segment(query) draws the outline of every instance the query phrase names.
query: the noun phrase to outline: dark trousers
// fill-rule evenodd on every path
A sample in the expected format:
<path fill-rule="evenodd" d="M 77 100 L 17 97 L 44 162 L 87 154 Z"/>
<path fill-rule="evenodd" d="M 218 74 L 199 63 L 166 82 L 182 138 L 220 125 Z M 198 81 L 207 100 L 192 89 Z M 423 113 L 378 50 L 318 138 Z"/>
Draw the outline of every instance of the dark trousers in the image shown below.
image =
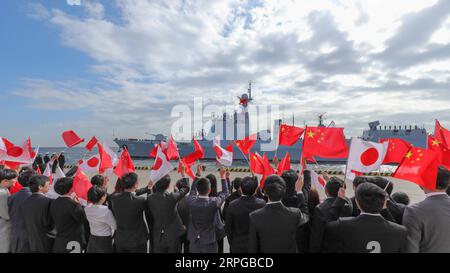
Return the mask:
<path fill-rule="evenodd" d="M 89 253 L 113 253 L 112 238 L 111 236 L 95 236 L 91 234 L 88 243 L 86 252 Z"/>
<path fill-rule="evenodd" d="M 199 244 L 198 242 L 194 241 L 195 242 L 190 242 L 189 246 L 190 248 L 190 253 L 218 253 L 218 246 L 217 241 L 213 243 L 209 244 Z"/>
<path fill-rule="evenodd" d="M 180 242 L 182 246 L 183 250 L 183 253 L 189 253 L 189 243 L 190 243 L 188 239 L 187 238 L 187 234 L 184 234 L 184 235 L 180 237 Z"/>
<path fill-rule="evenodd" d="M 154 253 L 181 253 L 181 242 L 179 237 L 177 238 L 169 238 L 171 237 L 166 235 L 168 234 L 160 234 L 162 235 L 158 236 L 160 238 L 153 238 L 153 249 Z"/>

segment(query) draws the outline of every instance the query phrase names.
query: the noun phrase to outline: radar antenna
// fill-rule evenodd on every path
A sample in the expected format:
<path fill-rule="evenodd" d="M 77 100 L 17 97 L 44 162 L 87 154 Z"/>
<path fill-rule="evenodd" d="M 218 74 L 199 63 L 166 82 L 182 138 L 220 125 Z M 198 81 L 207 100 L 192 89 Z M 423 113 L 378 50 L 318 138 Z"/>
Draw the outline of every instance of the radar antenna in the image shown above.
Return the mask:
<path fill-rule="evenodd" d="M 318 127 L 319 126 L 320 127 L 324 127 L 325 125 L 323 123 L 325 114 L 327 113 L 325 112 L 323 113 L 318 115 L 319 123 Z"/>

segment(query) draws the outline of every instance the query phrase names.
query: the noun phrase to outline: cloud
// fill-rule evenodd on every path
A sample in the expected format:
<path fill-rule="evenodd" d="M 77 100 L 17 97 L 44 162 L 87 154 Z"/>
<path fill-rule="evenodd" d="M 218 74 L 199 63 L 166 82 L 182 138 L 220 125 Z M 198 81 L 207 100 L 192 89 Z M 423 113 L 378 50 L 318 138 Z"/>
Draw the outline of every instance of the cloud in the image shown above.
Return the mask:
<path fill-rule="evenodd" d="M 299 119 L 315 124 L 315 114 L 325 111 L 339 125 L 345 125 L 350 135 L 359 135 L 368 122 L 378 118 L 384 123 L 408 123 L 429 124 L 438 114 L 448 117 L 445 111 L 450 100 L 446 92 L 450 86 L 449 67 L 439 62 L 450 57 L 450 42 L 432 40 L 433 35 L 446 27 L 450 6 L 448 1 L 427 2 L 414 0 L 406 8 L 401 1 L 393 1 L 389 11 L 379 8 L 379 1 L 269 1 L 170 1 L 118 0 L 108 6 L 96 1 L 82 3 L 84 14 L 75 16 L 69 12 L 40 5 L 35 9 L 46 15 L 39 18 L 59 28 L 62 44 L 85 54 L 95 62 L 88 69 L 97 80 L 89 82 L 79 79 L 71 81 L 54 81 L 24 77 L 23 85 L 13 93 L 30 101 L 30 106 L 47 111 L 86 111 L 88 124 L 110 132 L 113 127 L 123 136 L 138 137 L 148 132 L 168 132 L 171 123 L 170 112 L 174 105 L 181 104 L 192 106 L 194 96 L 202 96 L 207 103 L 222 105 L 236 104 L 236 96 L 244 92 L 248 80 L 254 80 L 255 103 L 283 106 L 286 113 L 295 112 Z"/>

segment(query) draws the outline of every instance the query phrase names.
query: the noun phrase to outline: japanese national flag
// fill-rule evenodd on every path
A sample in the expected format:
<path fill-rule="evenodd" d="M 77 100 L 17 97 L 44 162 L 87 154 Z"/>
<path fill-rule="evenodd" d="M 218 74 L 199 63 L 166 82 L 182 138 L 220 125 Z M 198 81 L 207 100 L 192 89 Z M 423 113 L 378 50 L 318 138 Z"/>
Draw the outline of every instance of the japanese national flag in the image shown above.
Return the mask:
<path fill-rule="evenodd" d="M 2 162 L 3 161 L 12 162 L 26 164 L 32 164 L 36 155 L 35 150 L 34 152 L 31 148 L 31 141 L 29 137 L 21 146 L 17 146 L 9 142 L 7 143 L 10 145 L 5 145 L 6 151 L 1 157 Z M 3 140 L 2 138 L 2 143 L 6 144 Z"/>
<path fill-rule="evenodd" d="M 320 189 L 324 190 L 326 182 L 325 181 L 322 176 L 318 175 L 314 170 L 310 170 L 311 176 L 311 182 L 312 186 L 316 188 L 317 189 L 321 188 Z"/>
<path fill-rule="evenodd" d="M 83 172 L 88 173 L 99 173 L 100 161 L 100 155 L 98 154 L 93 156 L 88 159 L 83 160 L 79 167 Z"/>
<path fill-rule="evenodd" d="M 7 150 L 6 148 L 5 141 L 4 143 L 3 138 L 0 137 L 0 159 L 3 155 L 4 154 L 5 154 Z"/>
<path fill-rule="evenodd" d="M 45 176 L 49 177 L 50 183 L 49 191 L 46 194 L 47 197 L 51 199 L 55 199 L 59 197 L 60 196 L 59 194 L 55 192 L 54 187 L 55 182 L 60 178 L 66 177 L 64 173 L 59 166 L 58 162 L 56 161 L 51 164 L 50 163 L 50 162 L 47 163 L 46 168 L 43 174 Z M 52 172 L 52 164 L 58 164 L 58 165 L 54 174 Z"/>
<path fill-rule="evenodd" d="M 379 168 L 383 161 L 386 155 L 388 148 L 388 142 L 378 143 L 366 141 L 356 138 L 352 138 L 351 143 L 348 160 L 347 167 L 348 172 L 354 171 L 364 173 L 370 172 L 375 170 Z"/>
<path fill-rule="evenodd" d="M 216 154 L 216 158 L 217 162 L 224 166 L 231 166 L 233 161 L 233 156 L 232 143 L 230 142 L 228 146 L 225 149 L 220 146 L 220 136 L 215 136 L 214 140 L 213 141 L 213 147 Z"/>
<path fill-rule="evenodd" d="M 155 183 L 156 183 L 163 177 L 171 172 L 174 168 L 170 162 L 167 158 L 167 157 L 163 152 L 161 147 L 158 147 L 158 148 L 154 164 L 151 171 L 150 176 L 151 180 Z"/>

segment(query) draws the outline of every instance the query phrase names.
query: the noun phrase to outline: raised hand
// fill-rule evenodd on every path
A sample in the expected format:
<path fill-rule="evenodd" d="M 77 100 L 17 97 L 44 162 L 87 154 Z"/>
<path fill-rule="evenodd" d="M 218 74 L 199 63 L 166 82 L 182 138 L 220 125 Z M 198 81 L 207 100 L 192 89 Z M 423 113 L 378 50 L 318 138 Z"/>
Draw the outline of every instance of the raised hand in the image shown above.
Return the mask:
<path fill-rule="evenodd" d="M 297 193 L 302 191 L 304 184 L 304 179 L 303 175 L 299 175 L 295 185 L 295 189 Z"/>

